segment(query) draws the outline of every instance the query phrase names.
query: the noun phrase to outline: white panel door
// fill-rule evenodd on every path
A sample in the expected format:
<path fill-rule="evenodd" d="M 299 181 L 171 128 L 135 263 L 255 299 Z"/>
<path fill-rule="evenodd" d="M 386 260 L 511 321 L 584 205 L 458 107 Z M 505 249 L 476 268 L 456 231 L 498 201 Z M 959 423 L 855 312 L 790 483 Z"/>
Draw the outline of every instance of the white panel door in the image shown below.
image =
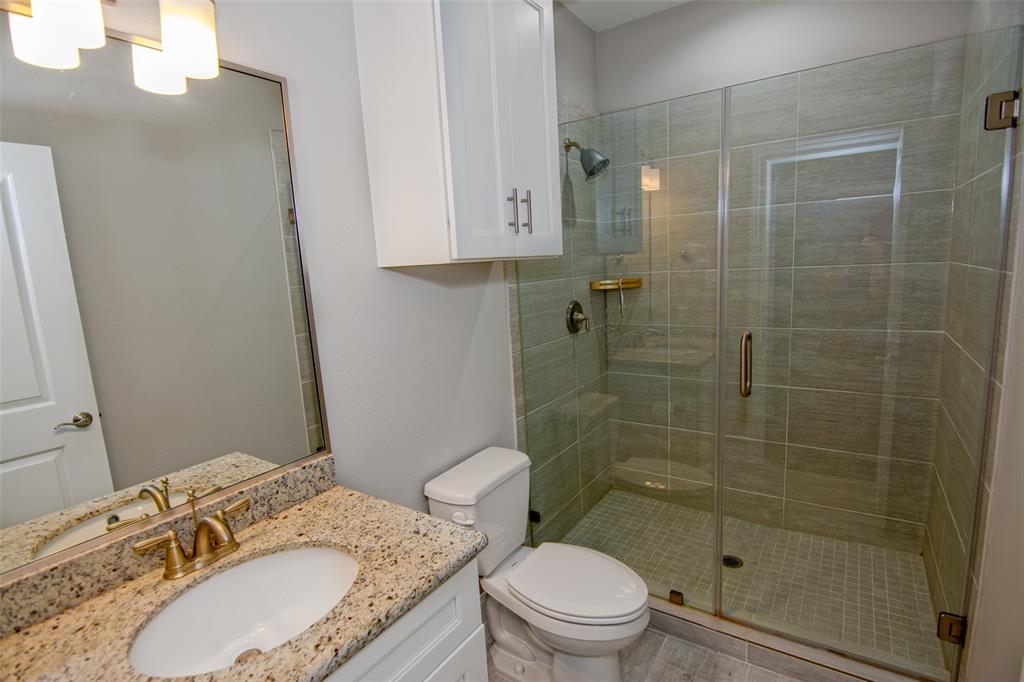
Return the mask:
<path fill-rule="evenodd" d="M 48 147 L 0 142 L 0 226 L 4 232 L 0 245 L 0 475 L 0 526 L 9 526 L 112 491 L 113 488 L 85 344 L 64 231 L 51 152 Z M 91 426 L 54 428 L 59 423 L 70 422 L 77 412 L 88 412 L 93 418 Z"/>
<path fill-rule="evenodd" d="M 562 251 L 560 195 L 558 185 L 558 148 L 554 58 L 553 13 L 551 0 L 497 0 L 508 4 L 511 17 L 505 28 L 513 44 L 516 65 L 513 73 L 511 109 L 512 132 L 514 143 L 516 184 L 520 194 L 520 219 L 529 225 L 522 229 L 517 243 L 519 256 L 560 255 Z"/>
<path fill-rule="evenodd" d="M 516 253 L 515 226 L 510 224 L 515 208 L 506 198 L 512 193 L 513 184 L 511 128 L 507 115 L 509 93 L 507 88 L 499 88 L 497 78 L 498 61 L 504 59 L 505 45 L 492 34 L 492 29 L 504 8 L 498 3 L 475 0 L 444 0 L 437 4 L 442 34 L 445 99 L 449 156 L 448 172 L 451 179 L 453 215 L 452 219 L 452 258 L 462 260 L 514 257 Z"/>

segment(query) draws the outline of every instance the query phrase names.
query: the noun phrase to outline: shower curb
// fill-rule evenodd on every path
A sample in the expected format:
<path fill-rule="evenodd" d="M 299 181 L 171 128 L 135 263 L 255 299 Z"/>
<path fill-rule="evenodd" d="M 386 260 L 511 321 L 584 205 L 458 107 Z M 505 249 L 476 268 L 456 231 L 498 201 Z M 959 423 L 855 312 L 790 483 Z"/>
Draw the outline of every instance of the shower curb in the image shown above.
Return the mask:
<path fill-rule="evenodd" d="M 747 662 L 753 665 L 808 682 L 852 682 L 863 680 L 874 682 L 909 682 L 932 679 L 925 677 L 911 677 L 855 660 L 834 652 L 811 646 L 752 628 L 687 607 L 675 605 L 653 596 L 649 601 L 651 612 L 650 629 Z"/>

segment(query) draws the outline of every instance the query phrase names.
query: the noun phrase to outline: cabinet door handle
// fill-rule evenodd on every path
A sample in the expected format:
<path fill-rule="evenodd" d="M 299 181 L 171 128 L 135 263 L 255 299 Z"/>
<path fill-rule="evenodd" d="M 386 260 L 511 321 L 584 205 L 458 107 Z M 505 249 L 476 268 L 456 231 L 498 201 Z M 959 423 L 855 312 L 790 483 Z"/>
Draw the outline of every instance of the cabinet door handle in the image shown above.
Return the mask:
<path fill-rule="evenodd" d="M 527 222 L 522 223 L 522 226 L 527 228 L 529 233 L 533 234 L 532 207 L 532 195 L 531 190 L 527 190 L 525 198 L 520 201 L 526 204 L 527 212 Z"/>
<path fill-rule="evenodd" d="M 518 204 L 519 202 L 517 188 L 513 188 L 511 196 L 506 197 L 506 201 L 512 202 L 513 214 L 513 218 L 511 222 L 507 223 L 508 226 L 514 228 L 515 234 L 519 234 L 520 229 L 519 224 L 519 211 Z"/>
<path fill-rule="evenodd" d="M 746 331 L 741 336 L 740 345 L 739 390 L 741 397 L 747 397 L 751 395 L 752 381 L 752 335 L 750 331 Z"/>

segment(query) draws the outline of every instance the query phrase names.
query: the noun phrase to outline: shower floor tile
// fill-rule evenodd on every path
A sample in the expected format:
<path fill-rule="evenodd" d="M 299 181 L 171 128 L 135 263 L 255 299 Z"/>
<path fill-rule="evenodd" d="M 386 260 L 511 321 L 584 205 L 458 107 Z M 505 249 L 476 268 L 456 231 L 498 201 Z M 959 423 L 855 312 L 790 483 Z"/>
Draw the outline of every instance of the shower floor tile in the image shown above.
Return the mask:
<path fill-rule="evenodd" d="M 922 557 L 909 552 L 775 528 L 729 517 L 724 520 L 724 553 L 742 558 L 742 568 L 723 568 L 723 613 L 834 648 L 939 678 L 948 677 L 937 638 Z M 710 611 L 712 600 L 713 519 L 710 513 L 613 489 L 563 538 L 563 542 L 589 547 L 619 559 L 642 575 L 652 594 L 667 599 L 670 589 L 683 593 L 685 604 Z"/>

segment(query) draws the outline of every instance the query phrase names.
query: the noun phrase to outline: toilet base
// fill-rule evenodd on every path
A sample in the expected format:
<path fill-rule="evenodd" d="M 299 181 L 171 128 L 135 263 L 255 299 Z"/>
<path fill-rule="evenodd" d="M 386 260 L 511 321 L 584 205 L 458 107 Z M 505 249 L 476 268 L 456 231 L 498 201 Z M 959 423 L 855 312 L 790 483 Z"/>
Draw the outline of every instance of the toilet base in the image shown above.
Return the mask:
<path fill-rule="evenodd" d="M 538 660 L 528 661 L 520 658 L 500 648 L 496 643 L 489 648 L 489 656 L 495 669 L 504 677 L 514 682 L 553 682 L 552 669 Z"/>
<path fill-rule="evenodd" d="M 537 660 L 527 661 L 516 656 L 493 644 L 488 651 L 494 667 L 504 677 L 514 682 L 621 682 L 618 653 L 601 656 L 574 656 L 560 652 L 553 652 L 552 668 Z"/>

